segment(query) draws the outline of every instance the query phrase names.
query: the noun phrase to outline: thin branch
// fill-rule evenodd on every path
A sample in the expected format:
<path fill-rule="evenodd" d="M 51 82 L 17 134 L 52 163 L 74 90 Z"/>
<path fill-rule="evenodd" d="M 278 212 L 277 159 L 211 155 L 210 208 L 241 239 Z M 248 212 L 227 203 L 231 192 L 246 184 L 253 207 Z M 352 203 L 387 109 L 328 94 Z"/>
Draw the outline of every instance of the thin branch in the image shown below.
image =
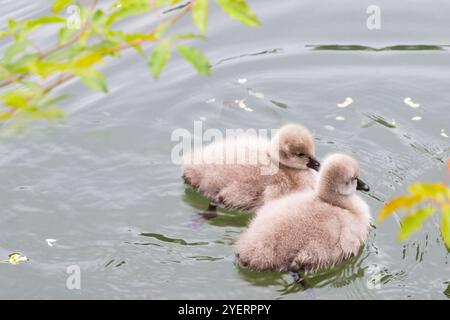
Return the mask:
<path fill-rule="evenodd" d="M 43 90 L 44 94 L 46 94 L 62 84 L 76 77 L 72 74 L 67 74 L 65 75 L 60 75 L 56 81 L 49 85 L 44 87 Z"/>

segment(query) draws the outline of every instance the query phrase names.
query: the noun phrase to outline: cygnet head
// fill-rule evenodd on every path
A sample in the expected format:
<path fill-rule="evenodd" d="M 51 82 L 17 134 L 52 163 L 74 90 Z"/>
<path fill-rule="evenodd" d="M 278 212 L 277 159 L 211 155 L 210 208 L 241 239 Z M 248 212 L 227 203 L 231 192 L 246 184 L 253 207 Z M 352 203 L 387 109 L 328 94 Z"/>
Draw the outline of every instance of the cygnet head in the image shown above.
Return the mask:
<path fill-rule="evenodd" d="M 320 164 L 315 158 L 315 147 L 313 138 L 310 132 L 303 126 L 295 124 L 289 124 L 280 128 L 277 133 L 272 139 L 269 153 L 272 160 L 290 168 L 303 169 L 311 168 L 317 171 L 319 170 Z"/>
<path fill-rule="evenodd" d="M 356 190 L 369 191 L 370 187 L 359 178 L 360 172 L 359 163 L 351 157 L 343 154 L 334 154 L 324 159 L 318 182 L 319 183 L 318 188 L 319 195 L 324 196 L 330 196 L 338 194 L 338 195 L 347 196 L 353 194 Z"/>

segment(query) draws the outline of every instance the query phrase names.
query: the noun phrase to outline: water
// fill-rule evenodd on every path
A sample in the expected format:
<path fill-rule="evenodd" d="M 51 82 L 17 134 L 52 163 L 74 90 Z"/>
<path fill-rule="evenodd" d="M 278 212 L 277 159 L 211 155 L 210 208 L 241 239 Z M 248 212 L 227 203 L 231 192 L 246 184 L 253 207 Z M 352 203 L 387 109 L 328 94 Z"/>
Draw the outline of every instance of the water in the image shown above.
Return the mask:
<path fill-rule="evenodd" d="M 450 26 L 448 1 L 410 1 L 406 2 L 378 1 L 382 11 L 382 30 L 371 31 L 366 28 L 366 9 L 371 1 L 341 1 L 339 5 L 329 1 L 286 1 L 275 4 L 270 0 L 249 1 L 262 22 L 262 28 L 244 28 L 211 5 L 209 40 L 194 44 L 205 51 L 213 65 L 211 78 L 198 76 L 180 57 L 175 57 L 157 82 L 152 80 L 145 62 L 131 52 L 105 68 L 111 94 L 93 93 L 78 83 L 70 83 L 63 89 L 72 95 L 64 104 L 69 116 L 60 124 L 33 124 L 19 134 L 9 134 L 3 129 L 0 147 L 0 199 L 2 206 L 0 217 L 0 258 L 17 251 L 29 257 L 30 262 L 16 266 L 0 264 L 0 298 L 88 298 L 311 299 L 388 299 L 392 298 L 445 299 L 450 296 L 449 256 L 440 240 L 437 216 L 428 222 L 423 230 L 405 243 L 397 243 L 398 219 L 392 218 L 372 229 L 366 245 L 359 256 L 329 271 L 308 277 L 309 291 L 293 283 L 289 274 L 259 273 L 241 269 L 235 264 L 232 245 L 252 217 L 223 210 L 220 216 L 201 225 L 192 223 L 197 213 L 206 207 L 206 199 L 183 186 L 179 166 L 171 163 L 170 154 L 175 143 L 169 139 L 172 131 L 178 128 L 193 130 L 194 121 L 203 119 L 203 128 L 276 128 L 285 122 L 302 122 L 315 133 L 319 158 L 331 152 L 344 151 L 354 155 L 361 163 L 363 179 L 371 185 L 370 195 L 364 195 L 375 217 L 383 201 L 404 192 L 408 184 L 418 180 L 438 181 L 443 179 L 446 159 L 450 156 L 450 141 L 442 132 L 450 136 L 449 96 L 450 68 L 448 63 Z M 27 18 L 47 12 L 50 1 L 2 1 L 2 26 L 8 18 Z M 81 290 L 67 290 L 66 267 L 78 264 L 82 275 Z M 186 17 L 174 29 L 186 31 L 192 23 Z M 136 28 L 148 26 L 145 19 L 134 19 L 130 24 Z M 243 99 L 253 112 L 242 110 L 233 101 Z M 408 97 L 421 105 L 414 109 L 403 101 Z M 345 108 L 337 108 L 347 97 L 354 101 Z M 46 244 L 49 237 L 58 240 L 52 248 Z M 265 96 L 248 94 L 249 89 Z M 238 79 L 248 79 L 241 85 Z"/>

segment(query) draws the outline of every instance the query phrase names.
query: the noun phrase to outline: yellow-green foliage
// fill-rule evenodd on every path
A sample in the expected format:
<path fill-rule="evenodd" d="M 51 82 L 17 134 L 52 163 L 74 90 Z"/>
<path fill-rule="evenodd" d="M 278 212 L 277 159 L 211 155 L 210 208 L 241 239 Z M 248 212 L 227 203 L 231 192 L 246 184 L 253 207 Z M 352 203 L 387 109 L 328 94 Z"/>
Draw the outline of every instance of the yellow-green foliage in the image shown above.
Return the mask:
<path fill-rule="evenodd" d="M 400 240 L 406 239 L 419 230 L 428 217 L 439 211 L 441 212 L 441 235 L 446 246 L 450 251 L 450 187 L 442 183 L 415 183 L 408 187 L 409 194 L 391 199 L 380 210 L 378 218 L 380 222 L 395 212 L 400 211 L 405 213 L 398 236 Z M 448 162 L 448 171 L 450 176 L 450 159 Z"/>
<path fill-rule="evenodd" d="M 0 121 L 8 119 L 20 112 L 36 117 L 49 119 L 63 116 L 62 110 L 55 105 L 65 96 L 52 96 L 53 89 L 70 80 L 77 79 L 90 88 L 104 92 L 108 91 L 106 80 L 98 68 L 104 62 L 106 57 L 118 57 L 123 50 L 133 48 L 144 57 L 148 56 L 148 63 L 154 78 L 158 78 L 168 61 L 172 56 L 172 49 L 187 60 L 200 74 L 209 75 L 210 64 L 202 52 L 183 43 L 188 40 L 205 38 L 207 28 L 209 0 L 194 0 L 190 1 L 172 0 L 118 0 L 110 8 L 97 9 L 97 0 L 86 1 L 66 0 L 55 0 L 52 7 L 52 14 L 34 19 L 19 21 L 9 20 L 7 30 L 0 30 L 0 38 L 6 38 L 10 43 L 0 57 Z M 259 21 L 243 0 L 217 0 L 217 4 L 232 18 L 238 20 L 246 26 L 259 26 Z M 146 14 L 151 22 L 155 16 L 161 16 L 158 23 L 147 26 L 142 32 L 130 33 L 123 29 L 123 24 L 118 24 L 125 19 Z M 193 23 L 201 34 L 189 33 L 167 35 L 167 30 L 190 11 L 192 15 Z M 50 24 L 60 26 L 53 34 L 55 46 L 48 48 L 33 41 L 33 34 L 43 32 L 41 28 Z M 74 5 L 79 15 L 79 25 L 76 29 L 71 24 L 70 17 L 66 17 L 65 9 Z M 153 49 L 151 53 L 144 49 L 149 43 Z"/>

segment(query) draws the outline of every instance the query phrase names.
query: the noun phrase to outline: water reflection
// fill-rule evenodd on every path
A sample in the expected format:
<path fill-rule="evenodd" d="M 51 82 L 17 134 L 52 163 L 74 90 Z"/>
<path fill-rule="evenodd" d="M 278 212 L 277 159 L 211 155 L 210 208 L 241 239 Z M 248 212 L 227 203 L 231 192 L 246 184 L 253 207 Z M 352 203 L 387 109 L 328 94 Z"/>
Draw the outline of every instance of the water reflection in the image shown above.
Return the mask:
<path fill-rule="evenodd" d="M 217 210 L 217 216 L 207 219 L 203 219 L 204 216 L 203 211 L 207 209 L 209 202 L 207 198 L 199 192 L 188 186 L 186 186 L 184 195 L 183 200 L 187 203 L 194 208 L 200 211 L 196 214 L 199 216 L 194 216 L 193 227 L 195 227 L 199 224 L 206 222 L 211 225 L 219 227 L 246 227 L 251 219 L 253 214 L 247 212 L 243 212 L 238 210 L 226 209 L 218 207 Z"/>
<path fill-rule="evenodd" d="M 389 46 L 378 48 L 369 46 L 361 45 L 343 45 L 332 44 L 328 45 L 307 45 L 304 47 L 310 48 L 315 51 L 372 51 L 376 52 L 387 51 L 439 51 L 448 50 L 449 45 L 432 45 L 428 44 L 412 45 L 399 45 Z"/>
<path fill-rule="evenodd" d="M 203 241 L 195 242 L 189 242 L 183 239 L 173 238 L 168 237 L 164 235 L 155 233 L 141 233 L 140 235 L 145 237 L 154 238 L 160 241 L 188 246 L 195 246 L 208 245 L 208 242 L 201 242 Z"/>

